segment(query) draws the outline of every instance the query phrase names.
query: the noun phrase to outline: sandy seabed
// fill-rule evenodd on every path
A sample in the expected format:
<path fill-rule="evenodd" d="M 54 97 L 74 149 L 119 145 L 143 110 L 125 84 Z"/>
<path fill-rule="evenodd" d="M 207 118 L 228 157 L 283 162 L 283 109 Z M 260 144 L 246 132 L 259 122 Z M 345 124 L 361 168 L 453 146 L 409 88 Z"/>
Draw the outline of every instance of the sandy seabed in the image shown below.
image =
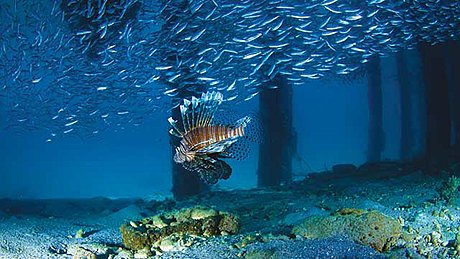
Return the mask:
<path fill-rule="evenodd" d="M 162 200 L 97 198 L 82 200 L 0 200 L 0 258 L 142 258 L 143 255 L 127 250 L 123 245 L 119 227 L 130 220 L 137 220 L 163 212 L 199 205 L 206 206 L 238 215 L 241 221 L 241 228 L 238 234 L 199 239 L 190 246 L 151 256 L 162 258 L 376 258 L 392 256 L 399 258 L 423 258 L 427 257 L 458 258 L 460 230 L 460 214 L 459 203 L 456 199 L 448 203 L 442 199 L 441 193 L 449 177 L 429 177 L 417 171 L 396 173 L 387 171 L 372 175 L 327 173 L 314 175 L 292 184 L 274 188 L 263 188 L 247 190 L 216 190 L 180 201 L 169 199 Z M 333 236 L 322 239 L 308 239 L 292 234 L 292 228 L 310 216 L 328 216 L 343 208 L 352 208 L 369 211 L 377 211 L 400 222 L 402 229 L 407 235 L 388 251 L 381 253 L 346 236 Z M 241 245 L 249 236 L 260 236 L 251 242 Z"/>

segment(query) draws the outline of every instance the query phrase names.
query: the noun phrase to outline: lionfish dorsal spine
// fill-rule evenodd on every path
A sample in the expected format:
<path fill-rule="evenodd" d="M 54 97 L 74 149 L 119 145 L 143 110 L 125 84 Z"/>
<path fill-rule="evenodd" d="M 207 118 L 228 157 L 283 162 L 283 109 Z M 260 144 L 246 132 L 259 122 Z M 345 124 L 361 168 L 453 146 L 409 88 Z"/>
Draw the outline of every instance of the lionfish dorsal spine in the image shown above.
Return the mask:
<path fill-rule="evenodd" d="M 223 98 L 222 94 L 217 92 L 208 92 L 202 94 L 201 98 L 192 97 L 191 101 L 186 99 L 183 100 L 183 104 L 180 105 L 180 109 L 183 125 L 185 134 L 195 128 L 204 127 L 211 125 L 215 113 L 222 102 Z"/>
<path fill-rule="evenodd" d="M 180 138 L 181 137 L 183 136 L 179 134 L 175 131 L 176 130 L 170 129 L 169 132 L 171 135 L 175 136 Z"/>
<path fill-rule="evenodd" d="M 199 106 L 200 112 L 199 111 L 200 117 L 196 125 L 197 126 L 201 125 L 205 125 L 206 115 L 206 111 L 207 113 L 205 106 L 203 105 L 201 105 Z"/>
<path fill-rule="evenodd" d="M 169 117 L 168 120 L 169 123 L 172 127 L 172 129 L 170 129 L 169 133 L 173 135 L 178 137 L 182 137 L 184 133 L 185 132 L 181 131 L 177 125 L 177 121 L 175 120 L 171 117 Z"/>
<path fill-rule="evenodd" d="M 199 102 L 197 98 L 193 96 L 192 97 L 191 102 L 192 114 L 191 123 L 194 127 L 196 124 L 197 118 L 198 120 L 197 107 Z"/>
<path fill-rule="evenodd" d="M 180 109 L 182 121 L 183 127 L 185 133 L 189 131 L 189 129 L 186 117 L 187 111 L 187 107 L 184 105 L 180 105 Z"/>
<path fill-rule="evenodd" d="M 195 126 L 198 127 L 201 125 L 204 125 L 204 122 L 206 118 L 207 109 L 206 108 L 206 102 L 205 96 L 203 93 L 200 99 L 198 99 L 197 110 L 198 108 L 198 118 L 196 122 Z"/>

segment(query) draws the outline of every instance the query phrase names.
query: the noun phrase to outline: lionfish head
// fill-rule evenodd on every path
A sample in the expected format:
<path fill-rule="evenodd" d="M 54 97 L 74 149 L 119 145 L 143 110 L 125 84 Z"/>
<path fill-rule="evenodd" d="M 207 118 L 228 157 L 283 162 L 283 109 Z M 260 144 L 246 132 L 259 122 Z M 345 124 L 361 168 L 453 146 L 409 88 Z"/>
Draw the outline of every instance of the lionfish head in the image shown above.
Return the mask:
<path fill-rule="evenodd" d="M 182 145 L 178 147 L 176 147 L 175 151 L 174 160 L 176 163 L 180 163 L 189 162 L 193 160 L 195 156 L 195 152 L 188 151 L 184 149 Z"/>

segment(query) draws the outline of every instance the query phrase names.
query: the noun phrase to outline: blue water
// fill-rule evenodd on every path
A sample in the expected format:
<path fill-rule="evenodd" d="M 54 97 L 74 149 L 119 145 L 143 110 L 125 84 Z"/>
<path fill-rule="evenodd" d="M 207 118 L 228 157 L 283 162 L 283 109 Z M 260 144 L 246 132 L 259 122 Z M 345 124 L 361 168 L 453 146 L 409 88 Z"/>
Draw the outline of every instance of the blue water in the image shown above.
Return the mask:
<path fill-rule="evenodd" d="M 171 147 L 169 143 L 167 114 L 157 113 L 150 115 L 145 123 L 137 127 L 129 126 L 124 130 L 109 130 L 102 132 L 99 136 L 90 138 L 72 136 L 62 137 L 48 144 L 44 140 L 46 132 L 23 132 L 19 134 L 8 130 L 3 130 L 0 152 L 0 158 L 2 166 L 1 196 L 16 198 L 55 198 L 107 196 L 112 197 L 140 197 L 155 194 L 169 194 L 171 187 Z M 367 86 L 365 80 L 358 80 L 352 83 L 313 82 L 303 87 L 295 87 L 293 103 L 294 127 L 298 134 L 298 155 L 308 163 L 309 167 L 297 160 L 293 159 L 293 172 L 297 175 L 305 175 L 312 171 L 321 171 L 327 169 L 338 163 L 352 163 L 359 165 L 366 161 L 368 112 L 367 103 Z M 387 82 L 392 88 L 385 90 L 385 124 L 387 144 L 383 157 L 390 159 L 398 159 L 399 128 L 397 99 L 393 96 L 398 95 L 397 83 Z M 251 151 L 249 158 L 243 161 L 230 161 L 234 171 L 230 179 L 218 183 L 219 187 L 238 188 L 256 187 L 257 149 Z M 254 99 L 240 107 L 244 112 L 245 109 L 257 108 L 258 100 Z"/>

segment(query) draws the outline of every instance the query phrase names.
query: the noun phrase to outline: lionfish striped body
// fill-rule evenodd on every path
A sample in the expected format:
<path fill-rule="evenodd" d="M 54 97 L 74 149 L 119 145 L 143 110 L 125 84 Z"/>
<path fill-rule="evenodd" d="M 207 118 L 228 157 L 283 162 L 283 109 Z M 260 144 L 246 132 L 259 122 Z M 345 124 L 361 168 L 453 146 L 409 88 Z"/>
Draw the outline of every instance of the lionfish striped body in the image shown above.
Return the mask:
<path fill-rule="evenodd" d="M 215 112 L 223 100 L 222 94 L 218 92 L 208 92 L 202 94 L 201 98 L 192 97 L 191 101 L 184 98 L 184 104 L 180 105 L 182 128 L 176 123 L 179 121 L 169 118 L 168 120 L 172 127 L 169 133 L 181 138 L 180 144 L 175 149 L 174 161 L 181 164 L 188 170 L 198 172 L 203 180 L 210 184 L 216 183 L 220 179 L 227 179 L 231 173 L 231 167 L 220 158 L 230 157 L 229 148 L 239 139 L 245 136 L 245 128 L 251 119 L 247 116 L 237 121 L 235 125 L 214 125 L 213 122 Z"/>

